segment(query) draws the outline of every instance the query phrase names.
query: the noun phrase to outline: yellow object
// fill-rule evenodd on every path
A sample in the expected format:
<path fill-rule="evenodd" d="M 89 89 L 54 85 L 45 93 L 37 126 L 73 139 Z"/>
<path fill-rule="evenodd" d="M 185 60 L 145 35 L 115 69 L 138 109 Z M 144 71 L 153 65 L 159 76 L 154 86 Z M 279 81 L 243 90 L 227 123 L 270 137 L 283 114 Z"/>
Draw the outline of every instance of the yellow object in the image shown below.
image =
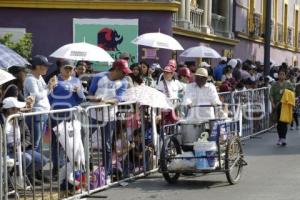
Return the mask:
<path fill-rule="evenodd" d="M 280 118 L 279 120 L 280 122 L 291 123 L 293 119 L 293 108 L 295 105 L 295 93 L 293 91 L 286 89 L 285 89 L 281 99 L 281 107 Z"/>

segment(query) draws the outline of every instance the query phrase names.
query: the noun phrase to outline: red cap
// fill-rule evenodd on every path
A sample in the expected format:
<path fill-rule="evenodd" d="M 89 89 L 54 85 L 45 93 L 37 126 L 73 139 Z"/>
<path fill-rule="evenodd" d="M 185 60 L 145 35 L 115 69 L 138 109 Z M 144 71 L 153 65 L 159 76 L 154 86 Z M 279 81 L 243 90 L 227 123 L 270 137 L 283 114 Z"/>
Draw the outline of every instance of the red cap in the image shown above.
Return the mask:
<path fill-rule="evenodd" d="M 168 65 L 164 67 L 163 71 L 166 72 L 170 72 L 168 73 L 174 72 L 174 68 L 175 67 Z"/>
<path fill-rule="evenodd" d="M 182 68 L 180 68 L 178 74 L 179 76 L 183 76 L 189 78 L 190 80 L 191 76 L 191 73 L 189 69 L 190 68 L 184 67 Z"/>
<path fill-rule="evenodd" d="M 128 74 L 132 73 L 132 72 L 129 67 L 128 64 L 129 63 L 125 60 L 123 59 L 119 59 L 115 61 L 112 66 L 114 69 L 117 69 L 121 71 L 127 75 Z"/>

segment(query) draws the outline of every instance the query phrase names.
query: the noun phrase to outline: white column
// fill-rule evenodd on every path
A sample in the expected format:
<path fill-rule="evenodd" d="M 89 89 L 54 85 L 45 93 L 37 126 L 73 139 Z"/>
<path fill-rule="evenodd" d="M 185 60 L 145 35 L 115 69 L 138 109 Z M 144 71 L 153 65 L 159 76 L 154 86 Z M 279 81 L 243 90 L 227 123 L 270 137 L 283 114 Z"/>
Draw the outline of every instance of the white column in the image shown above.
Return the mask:
<path fill-rule="evenodd" d="M 185 1 L 187 0 L 181 0 L 180 15 L 180 19 L 181 21 L 185 21 L 185 11 L 186 7 L 185 6 Z"/>
<path fill-rule="evenodd" d="M 208 34 L 210 33 L 211 21 L 212 5 L 212 0 L 203 0 L 204 2 L 204 9 L 203 20 L 202 29 L 204 33 L 208 33 Z"/>
<path fill-rule="evenodd" d="M 185 12 L 185 20 L 189 22 L 190 20 L 190 8 L 191 0 L 186 0 L 185 5 L 185 9 L 186 7 Z"/>
<path fill-rule="evenodd" d="M 209 28 L 208 32 L 209 34 L 212 28 L 211 24 L 212 18 L 212 0 L 205 0 L 208 1 L 208 17 L 207 21 L 208 19 L 207 24 L 208 28 Z"/>
<path fill-rule="evenodd" d="M 232 31 L 233 15 L 233 0 L 228 0 L 226 4 L 226 8 L 225 6 L 226 12 L 226 16 L 225 14 L 226 20 L 226 25 L 225 30 L 226 34 L 228 37 L 232 37 L 233 35 Z"/>

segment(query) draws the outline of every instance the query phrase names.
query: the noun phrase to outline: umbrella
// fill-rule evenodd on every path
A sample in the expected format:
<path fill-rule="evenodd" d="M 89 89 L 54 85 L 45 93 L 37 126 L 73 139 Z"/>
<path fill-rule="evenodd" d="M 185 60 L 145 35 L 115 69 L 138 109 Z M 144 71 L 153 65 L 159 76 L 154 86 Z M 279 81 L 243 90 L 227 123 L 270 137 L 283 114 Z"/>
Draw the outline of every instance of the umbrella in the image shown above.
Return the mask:
<path fill-rule="evenodd" d="M 174 50 L 184 50 L 180 43 L 177 40 L 170 36 L 159 32 L 155 32 L 157 33 L 149 33 L 143 34 L 139 36 L 132 41 L 134 44 L 147 46 L 155 48 L 160 48 Z"/>
<path fill-rule="evenodd" d="M 2 44 L 0 44 L 0 68 L 4 68 L 7 69 L 13 66 L 23 66 L 30 65 L 28 61 L 11 49 Z"/>
<path fill-rule="evenodd" d="M 115 61 L 113 59 L 106 51 L 99 47 L 88 43 L 82 42 L 78 43 L 73 43 L 65 45 L 61 47 L 51 54 L 50 57 L 66 59 L 79 61 L 82 60 L 92 61 L 107 62 L 111 62 Z"/>
<path fill-rule="evenodd" d="M 219 58 L 221 57 L 220 54 L 213 49 L 209 47 L 203 46 L 195 46 L 197 47 L 192 47 L 184 51 L 180 56 L 184 57 L 197 58 Z"/>
<path fill-rule="evenodd" d="M 0 70 L 0 85 L 1 85 L 11 80 L 15 79 L 15 77 L 9 73 L 1 69 Z"/>
<path fill-rule="evenodd" d="M 142 105 L 145 105 L 153 107 L 158 108 L 172 109 L 172 104 L 169 100 L 165 94 L 159 91 L 154 88 L 145 85 L 141 85 L 141 86 L 134 87 L 127 89 L 123 97 L 124 100 L 127 101 L 135 101 Z"/>

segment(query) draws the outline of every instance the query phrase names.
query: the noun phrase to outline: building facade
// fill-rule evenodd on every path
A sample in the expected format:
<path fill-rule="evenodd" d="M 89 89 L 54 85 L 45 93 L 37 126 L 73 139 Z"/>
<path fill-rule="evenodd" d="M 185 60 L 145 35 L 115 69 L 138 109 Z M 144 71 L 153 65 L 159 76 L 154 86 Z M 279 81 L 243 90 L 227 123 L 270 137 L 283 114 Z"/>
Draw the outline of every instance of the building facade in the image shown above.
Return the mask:
<path fill-rule="evenodd" d="M 264 32 L 266 0 L 181 0 L 181 6 L 179 12 L 173 15 L 173 32 L 175 36 L 185 47 L 199 45 L 199 43 L 210 46 L 218 51 L 221 55 L 231 57 L 263 62 L 264 54 Z M 299 55 L 299 10 L 300 0 L 272 0 L 271 55 L 271 60 L 278 64 L 285 62 L 294 66 L 298 65 Z"/>
<path fill-rule="evenodd" d="M 77 41 L 75 36 L 74 19 L 79 20 L 112 19 L 121 20 L 137 19 L 137 35 L 149 32 L 160 32 L 174 36 L 182 45 L 184 49 L 201 44 L 209 46 L 215 49 L 223 56 L 259 61 L 263 62 L 264 52 L 264 25 L 266 0 L 142 0 L 103 1 L 99 0 L 29 0 L 25 1 L 19 0 L 0 0 L 0 35 L 2 30 L 13 30 L 17 33 L 20 29 L 33 34 L 33 53 L 48 55 L 61 46 L 65 44 Z M 285 61 L 290 65 L 298 66 L 300 44 L 299 31 L 299 10 L 300 0 L 272 0 L 272 20 L 271 59 L 278 64 Z M 151 49 L 142 46 L 138 48 L 137 60 L 148 59 L 150 63 L 159 61 L 163 66 L 172 56 L 181 54 L 181 52 L 174 53 L 168 50 L 151 51 Z M 178 61 L 184 61 L 182 57 L 177 56 Z M 125 32 L 123 39 L 127 39 Z M 212 63 L 218 62 L 212 59 Z"/>

